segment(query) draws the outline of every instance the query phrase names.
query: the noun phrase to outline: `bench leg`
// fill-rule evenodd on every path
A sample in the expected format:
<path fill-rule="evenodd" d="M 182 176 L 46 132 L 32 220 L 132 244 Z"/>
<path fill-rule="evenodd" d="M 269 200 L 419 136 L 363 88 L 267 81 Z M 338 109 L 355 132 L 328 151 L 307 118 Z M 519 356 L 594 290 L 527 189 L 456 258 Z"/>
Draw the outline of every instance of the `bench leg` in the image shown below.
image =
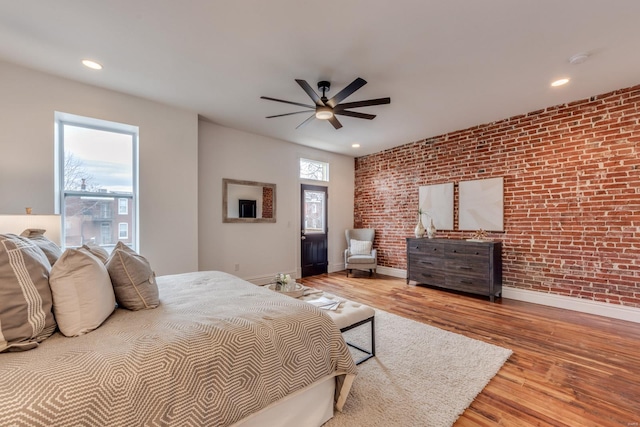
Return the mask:
<path fill-rule="evenodd" d="M 345 332 L 352 329 L 362 325 L 366 323 L 370 323 L 371 331 L 371 348 L 372 349 L 368 350 L 349 342 L 345 342 L 351 347 L 366 354 L 365 356 L 356 362 L 356 366 L 371 358 L 375 356 L 375 335 L 374 320 L 374 316 L 371 317 L 356 323 L 350 326 L 341 329 L 341 332 Z"/>

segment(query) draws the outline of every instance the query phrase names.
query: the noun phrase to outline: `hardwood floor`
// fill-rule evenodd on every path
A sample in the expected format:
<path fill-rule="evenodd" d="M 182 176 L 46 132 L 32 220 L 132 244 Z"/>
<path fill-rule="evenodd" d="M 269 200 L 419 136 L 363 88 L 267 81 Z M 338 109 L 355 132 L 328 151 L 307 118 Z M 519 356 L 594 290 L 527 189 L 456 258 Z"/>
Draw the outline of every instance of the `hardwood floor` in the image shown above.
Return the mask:
<path fill-rule="evenodd" d="M 458 420 L 454 426 L 592 426 L 640 426 L 640 324 L 506 299 L 497 299 L 494 304 L 484 298 L 407 284 L 405 280 L 377 274 L 370 278 L 367 273 L 354 271 L 354 276 L 347 278 L 345 271 L 300 279 L 304 284 L 405 317 L 513 350 L 513 354 L 500 371 Z"/>

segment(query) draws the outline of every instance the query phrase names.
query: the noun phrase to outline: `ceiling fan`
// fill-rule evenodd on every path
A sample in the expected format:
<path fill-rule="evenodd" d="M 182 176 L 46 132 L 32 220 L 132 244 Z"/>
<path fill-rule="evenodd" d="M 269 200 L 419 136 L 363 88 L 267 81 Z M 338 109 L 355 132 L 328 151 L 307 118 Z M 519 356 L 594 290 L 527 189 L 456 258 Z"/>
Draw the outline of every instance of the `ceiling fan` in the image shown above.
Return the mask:
<path fill-rule="evenodd" d="M 330 99 L 326 98 L 326 93 L 330 88 L 330 82 L 326 81 L 322 81 L 318 82 L 318 90 L 322 92 L 322 96 L 319 96 L 305 80 L 297 79 L 295 80 L 315 103 L 315 105 L 311 105 L 263 96 L 260 98 L 307 108 L 307 110 L 298 111 L 290 113 L 268 116 L 265 118 L 271 118 L 287 116 L 296 114 L 307 113 L 313 110 L 313 114 L 295 128 L 297 129 L 306 124 L 315 118 L 329 121 L 335 129 L 340 129 L 342 125 L 335 115 L 340 115 L 371 120 L 376 117 L 375 115 L 351 111 L 348 109 L 386 104 L 390 104 L 390 97 L 344 103 L 340 103 L 367 83 L 364 79 L 358 77 L 351 83 Z"/>

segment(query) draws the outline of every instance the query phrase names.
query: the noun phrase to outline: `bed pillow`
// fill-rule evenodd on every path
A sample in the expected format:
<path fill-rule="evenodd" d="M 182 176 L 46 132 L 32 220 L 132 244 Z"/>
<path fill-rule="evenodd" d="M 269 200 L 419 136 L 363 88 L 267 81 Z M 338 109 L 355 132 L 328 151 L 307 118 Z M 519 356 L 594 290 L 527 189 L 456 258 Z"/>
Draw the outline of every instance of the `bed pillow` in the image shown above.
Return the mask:
<path fill-rule="evenodd" d="M 352 255 L 371 255 L 372 241 L 363 241 L 352 239 L 350 241 L 350 251 Z"/>
<path fill-rule="evenodd" d="M 53 309 L 60 331 L 67 337 L 83 335 L 99 327 L 115 309 L 115 298 L 109 275 L 102 261 L 84 249 L 66 249 L 51 270 L 49 281 L 53 298 Z"/>
<path fill-rule="evenodd" d="M 0 352 L 29 350 L 38 346 L 38 343 L 50 336 L 55 330 L 56 325 L 52 310 L 52 297 L 49 285 L 50 264 L 42 250 L 33 242 L 29 239 L 11 234 L 0 234 Z"/>
<path fill-rule="evenodd" d="M 26 237 L 32 241 L 43 251 L 51 265 L 55 263 L 62 253 L 61 249 L 59 248 L 57 244 L 48 239 L 44 234 L 47 231 L 43 229 L 30 229 L 32 228 L 24 230 L 21 234 L 21 236 Z"/>
<path fill-rule="evenodd" d="M 133 250 L 119 241 L 106 263 L 107 269 L 111 278 L 116 298 L 119 306 L 130 310 L 139 310 L 156 308 L 159 304 L 159 294 L 157 285 L 155 279 L 155 274 L 146 258 L 138 254 Z"/>
<path fill-rule="evenodd" d="M 82 245 L 82 249 L 86 250 L 99 259 L 105 264 L 109 256 L 109 254 L 105 249 L 98 245 L 90 243 L 89 243 Z"/>

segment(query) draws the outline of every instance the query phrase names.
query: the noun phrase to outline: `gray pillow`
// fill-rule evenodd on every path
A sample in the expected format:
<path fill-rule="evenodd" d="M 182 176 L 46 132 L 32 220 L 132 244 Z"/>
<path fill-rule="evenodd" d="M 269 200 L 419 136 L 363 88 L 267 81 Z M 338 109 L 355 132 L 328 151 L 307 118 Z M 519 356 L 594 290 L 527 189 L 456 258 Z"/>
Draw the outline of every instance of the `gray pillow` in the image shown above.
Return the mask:
<path fill-rule="evenodd" d="M 43 251 L 52 267 L 60 256 L 61 256 L 62 252 L 58 245 L 47 238 L 44 234 L 47 231 L 43 229 L 31 229 L 31 228 L 23 231 L 20 236 L 26 237 L 32 241 Z"/>
<path fill-rule="evenodd" d="M 11 234 L 0 234 L 0 352 L 29 350 L 35 347 L 55 331 L 56 325 L 52 310 L 52 298 L 49 281 L 50 264 L 42 250 L 33 242 L 26 238 Z"/>
<path fill-rule="evenodd" d="M 90 243 L 89 243 L 82 245 L 82 248 L 89 252 L 93 255 L 99 259 L 105 264 L 109 256 L 109 254 L 105 249 L 98 245 Z"/>
<path fill-rule="evenodd" d="M 109 273 L 117 301 L 119 306 L 131 310 L 139 310 L 156 308 L 159 304 L 159 294 L 157 285 L 155 279 L 155 275 L 148 261 L 143 257 L 121 242 L 119 241 L 106 263 L 106 266 Z"/>

